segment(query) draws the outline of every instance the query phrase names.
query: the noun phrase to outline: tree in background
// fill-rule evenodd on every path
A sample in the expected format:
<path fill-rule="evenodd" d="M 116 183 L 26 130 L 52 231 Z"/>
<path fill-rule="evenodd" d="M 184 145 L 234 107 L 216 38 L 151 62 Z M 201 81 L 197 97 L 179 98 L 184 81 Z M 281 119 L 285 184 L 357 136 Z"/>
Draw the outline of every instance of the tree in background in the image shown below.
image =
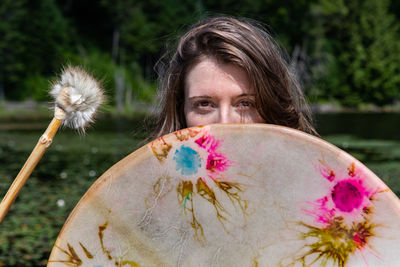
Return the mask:
<path fill-rule="evenodd" d="M 375 0 L 354 0 L 350 1 L 334 0 L 320 0 L 318 5 L 314 7 L 314 15 L 318 18 L 319 24 L 315 33 L 321 35 L 313 55 L 319 63 L 314 69 L 314 76 L 316 80 L 314 91 L 319 93 L 322 98 L 329 99 L 333 98 L 348 106 L 356 106 L 362 103 L 373 103 L 379 105 L 391 104 L 400 97 L 400 44 L 399 25 L 396 21 L 394 15 L 389 13 L 390 0 L 379 1 Z"/>
<path fill-rule="evenodd" d="M 8 89 L 6 93 L 5 89 L 13 87 L 21 78 L 25 70 L 24 65 L 21 60 L 26 50 L 25 41 L 27 37 L 22 30 L 24 22 L 23 24 L 24 19 L 27 15 L 28 11 L 25 7 L 27 1 L 21 0 L 4 0 L 0 5 L 0 85 L 0 99 L 3 99 L 5 95 L 10 98 L 18 97 L 18 92 Z"/>
<path fill-rule="evenodd" d="M 122 110 L 124 99 L 128 99 L 132 91 L 132 83 L 126 83 L 126 77 L 130 75 L 135 77 L 135 82 L 144 77 L 148 79 L 153 79 L 153 67 L 156 61 L 161 55 L 165 41 L 165 36 L 168 36 L 182 25 L 194 18 L 190 15 L 193 10 L 193 6 L 190 2 L 184 2 L 175 0 L 157 1 L 132 0 L 128 1 L 120 0 L 116 1 L 102 0 L 100 4 L 107 9 L 113 25 L 112 44 L 112 57 L 114 62 L 123 68 L 117 68 L 114 73 L 115 87 L 115 102 L 118 110 Z M 139 89 L 144 90 L 143 85 L 142 88 L 134 88 L 133 93 L 138 93 Z"/>
<path fill-rule="evenodd" d="M 53 75 L 55 69 L 59 69 L 62 63 L 60 60 L 63 56 L 63 52 L 69 49 L 68 26 L 57 6 L 53 0 L 19 0 L 11 1 L 7 0 L 0 3 L 0 14 L 1 18 L 0 23 L 2 32 L 4 37 L 0 41 L 1 60 L 0 69 L 4 88 L 5 96 L 11 99 L 22 99 L 27 95 L 32 96 L 39 100 L 47 99 L 47 94 L 48 82 L 43 76 Z"/>

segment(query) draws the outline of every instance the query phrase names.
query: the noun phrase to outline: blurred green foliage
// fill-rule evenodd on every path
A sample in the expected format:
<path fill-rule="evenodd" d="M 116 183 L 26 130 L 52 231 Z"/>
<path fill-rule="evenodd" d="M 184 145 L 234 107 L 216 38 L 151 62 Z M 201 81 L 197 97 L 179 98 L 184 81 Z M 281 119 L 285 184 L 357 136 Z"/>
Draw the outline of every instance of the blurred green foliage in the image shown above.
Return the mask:
<path fill-rule="evenodd" d="M 244 0 L 240 1 L 226 0 L 199 0 L 193 1 L 171 0 L 162 1 L 152 0 L 101 0 L 71 1 L 51 0 L 2 0 L 0 4 L 0 90 L 0 99 L 3 95 L 10 100 L 20 100 L 28 98 L 39 100 L 47 99 L 45 80 L 53 78 L 61 67 L 69 63 L 83 65 L 100 78 L 104 78 L 109 97 L 109 103 L 120 109 L 130 107 L 133 101 L 154 101 L 156 88 L 154 67 L 158 59 L 165 53 L 167 43 L 170 49 L 177 37 L 193 23 L 206 16 L 220 14 L 248 17 L 262 22 L 288 51 L 288 58 L 304 86 L 307 96 L 313 101 L 336 101 L 347 106 L 358 106 L 365 103 L 380 105 L 392 104 L 400 100 L 400 36 L 399 27 L 400 5 L 395 0 L 301 0 L 297 1 L 283 0 Z"/>
<path fill-rule="evenodd" d="M 373 103 L 379 105 L 392 104 L 394 100 L 399 100 L 400 84 L 400 29 L 394 13 L 389 13 L 390 1 L 386 0 L 379 1 L 373 0 L 354 0 L 350 1 L 334 0 L 320 0 L 318 6 L 314 7 L 314 13 L 320 17 L 319 26 L 323 37 L 319 41 L 324 48 L 318 53 L 321 60 L 325 59 L 324 67 L 325 71 L 321 73 L 317 83 L 321 90 L 321 97 L 326 98 L 333 98 L 337 99 L 347 106 L 356 106 L 362 103 Z"/>

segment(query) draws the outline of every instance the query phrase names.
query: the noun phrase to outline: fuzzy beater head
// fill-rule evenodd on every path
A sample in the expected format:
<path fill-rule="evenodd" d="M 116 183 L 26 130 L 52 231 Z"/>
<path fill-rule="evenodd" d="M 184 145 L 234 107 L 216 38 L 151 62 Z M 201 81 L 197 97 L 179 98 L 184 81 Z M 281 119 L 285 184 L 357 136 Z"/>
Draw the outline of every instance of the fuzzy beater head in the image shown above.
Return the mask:
<path fill-rule="evenodd" d="M 55 100 L 56 110 L 57 115 L 57 108 L 64 112 L 61 117 L 63 121 L 63 125 L 82 131 L 84 131 L 86 126 L 91 122 L 93 122 L 94 115 L 97 109 L 104 101 L 105 97 L 100 85 L 94 78 L 78 67 L 67 67 L 62 73 L 60 79 L 54 83 L 50 92 L 50 93 Z"/>

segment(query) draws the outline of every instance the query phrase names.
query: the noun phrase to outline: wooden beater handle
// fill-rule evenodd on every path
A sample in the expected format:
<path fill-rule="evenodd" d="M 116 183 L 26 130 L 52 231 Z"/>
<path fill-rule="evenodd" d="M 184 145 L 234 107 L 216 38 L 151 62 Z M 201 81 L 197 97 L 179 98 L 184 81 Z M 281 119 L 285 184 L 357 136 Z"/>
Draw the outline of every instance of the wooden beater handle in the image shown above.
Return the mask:
<path fill-rule="evenodd" d="M 47 129 L 41 137 L 27 160 L 17 176 L 0 204 L 0 224 L 25 183 L 42 157 L 45 152 L 51 144 L 54 137 L 62 122 L 62 120 L 55 118 L 53 118 Z"/>

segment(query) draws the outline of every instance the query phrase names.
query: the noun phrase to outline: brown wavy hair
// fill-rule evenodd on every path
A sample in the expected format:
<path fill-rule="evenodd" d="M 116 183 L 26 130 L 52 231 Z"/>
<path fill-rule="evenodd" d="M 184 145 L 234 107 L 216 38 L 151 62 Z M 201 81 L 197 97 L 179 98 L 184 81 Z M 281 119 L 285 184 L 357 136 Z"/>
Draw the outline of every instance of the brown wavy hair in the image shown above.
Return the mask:
<path fill-rule="evenodd" d="M 236 65 L 242 68 L 247 74 L 256 96 L 256 107 L 260 115 L 267 123 L 285 126 L 301 130 L 313 134 L 317 134 L 312 124 L 309 109 L 305 102 L 301 89 L 283 57 L 281 51 L 270 35 L 266 32 L 262 26 L 244 19 L 238 19 L 230 17 L 221 16 L 206 19 L 196 24 L 185 34 L 179 40 L 176 50 L 159 79 L 159 90 L 161 98 L 158 120 L 152 137 L 158 137 L 177 130 L 187 127 L 184 112 L 185 82 L 186 76 L 191 67 L 206 57 L 214 58 L 223 63 Z"/>

